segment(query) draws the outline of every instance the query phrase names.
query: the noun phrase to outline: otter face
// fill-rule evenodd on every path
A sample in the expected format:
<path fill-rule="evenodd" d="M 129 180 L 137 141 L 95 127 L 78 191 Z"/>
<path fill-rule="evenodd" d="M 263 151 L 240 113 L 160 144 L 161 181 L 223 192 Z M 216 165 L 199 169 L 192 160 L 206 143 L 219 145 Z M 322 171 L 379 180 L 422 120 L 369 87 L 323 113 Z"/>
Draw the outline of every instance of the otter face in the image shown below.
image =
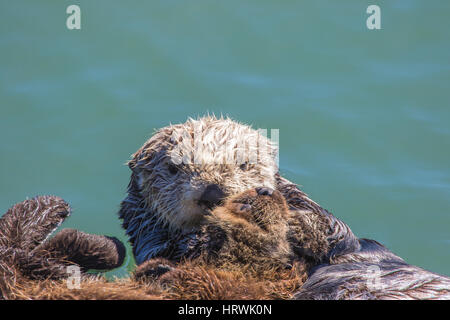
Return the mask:
<path fill-rule="evenodd" d="M 253 270 L 269 270 L 273 267 L 280 267 L 285 268 L 292 254 L 287 238 L 288 227 L 287 223 L 288 207 L 285 199 L 279 191 L 264 187 L 251 189 L 227 199 L 224 204 L 213 210 L 212 215 L 205 217 L 206 222 L 202 228 L 206 236 L 206 242 L 200 246 L 204 256 L 217 265 L 251 265 Z"/>
<path fill-rule="evenodd" d="M 289 209 L 285 199 L 279 191 L 263 187 L 265 188 L 257 188 L 246 191 L 227 200 L 224 207 L 235 216 L 242 218 L 257 226 L 265 231 L 271 231 L 275 229 L 274 226 L 278 226 L 284 222 L 287 218 Z"/>
<path fill-rule="evenodd" d="M 160 220 L 171 228 L 179 230 L 191 230 L 198 227 L 203 218 L 226 197 L 259 187 L 275 188 L 275 175 L 278 171 L 276 160 L 278 148 L 259 132 L 251 128 L 228 119 L 218 119 L 214 117 L 205 117 L 198 120 L 189 119 L 186 123 L 166 127 L 159 130 L 134 155 L 128 166 L 133 170 L 132 179 L 139 190 L 140 196 L 145 199 L 146 206 L 156 214 Z"/>

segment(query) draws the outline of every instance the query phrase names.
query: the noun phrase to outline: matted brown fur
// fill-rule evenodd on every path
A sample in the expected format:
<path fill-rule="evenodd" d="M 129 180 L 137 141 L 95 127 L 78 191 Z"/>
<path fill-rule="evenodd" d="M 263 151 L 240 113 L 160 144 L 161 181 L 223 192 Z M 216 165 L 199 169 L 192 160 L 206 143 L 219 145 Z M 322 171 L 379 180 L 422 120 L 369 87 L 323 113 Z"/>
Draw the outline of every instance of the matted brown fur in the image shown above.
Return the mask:
<path fill-rule="evenodd" d="M 191 262 L 180 263 L 173 271 L 165 273 L 160 279 L 137 279 L 133 277 L 108 281 L 101 277 L 83 279 L 80 284 L 80 289 L 69 289 L 65 280 L 35 280 L 23 279 L 16 282 L 15 286 L 10 288 L 8 294 L 5 298 L 10 299 L 81 300 L 136 300 L 149 299 L 154 300 L 171 299 L 248 300 L 288 299 L 299 289 L 306 278 L 306 273 L 295 266 L 290 270 L 271 273 L 277 275 L 276 279 L 263 279 L 238 270 L 230 271 L 222 270 L 207 264 Z"/>
<path fill-rule="evenodd" d="M 79 295 L 84 298 L 119 298 L 121 285 L 130 292 L 123 297 L 198 299 L 241 299 L 288 298 L 305 299 L 450 299 L 450 278 L 410 265 L 376 241 L 356 237 L 348 226 L 312 200 L 295 185 L 279 175 L 274 157 L 275 147 L 269 144 L 270 150 L 257 164 L 245 163 L 218 164 L 210 158 L 222 158 L 225 154 L 220 146 L 230 143 L 233 150 L 257 134 L 255 130 L 228 119 L 206 117 L 161 129 L 134 154 L 129 164 L 132 171 L 126 199 L 122 201 L 119 215 L 130 239 L 136 259 L 141 264 L 130 279 L 112 282 L 97 279 L 85 278 Z M 55 292 L 55 297 L 77 295 L 76 291 L 67 292 L 65 282 L 50 279 L 34 281 L 29 278 L 42 279 L 45 274 L 58 278 L 64 263 L 59 253 L 54 261 L 52 251 L 38 250 L 33 253 L 32 247 L 41 248 L 49 232 L 63 220 L 67 211 L 63 203 L 49 201 L 48 205 L 56 210 L 48 210 L 32 203 L 25 203 L 16 207 L 9 216 L 25 217 L 20 222 L 7 218 L 0 225 L 6 226 L 7 232 L 0 228 L 0 251 L 0 289 L 3 297 L 22 297 L 49 298 L 38 288 L 49 288 Z M 246 210 L 245 201 L 228 202 L 208 216 L 213 206 L 205 205 L 203 197 L 211 186 L 229 197 L 249 189 L 268 186 L 280 192 L 287 202 L 288 210 L 283 209 L 278 219 L 274 219 L 277 210 L 267 210 L 270 214 L 253 215 Z M 26 230 L 30 225 L 28 217 L 19 214 L 28 211 L 50 218 L 51 224 L 36 224 L 38 232 L 28 234 L 14 230 Z M 190 156 L 199 157 L 199 163 L 177 164 L 172 161 L 172 152 L 182 145 Z M 199 152 L 190 141 L 196 132 L 201 132 L 200 146 L 208 146 L 205 152 Z M 101 294 L 94 284 L 99 283 L 106 288 Z M 118 255 L 116 251 L 112 256 L 112 266 Z M 165 257 L 170 260 L 153 260 Z M 255 201 L 252 208 L 258 208 Z"/>
<path fill-rule="evenodd" d="M 68 266 L 74 265 L 79 267 L 81 276 L 86 279 L 91 277 L 83 273 L 89 269 L 112 269 L 122 265 L 125 254 L 125 246 L 116 238 L 97 235 L 92 235 L 73 229 L 64 229 L 51 239 L 50 236 L 56 229 L 70 214 L 70 207 L 63 199 L 53 196 L 40 196 L 18 203 L 8 210 L 0 219 L 0 297 L 5 299 L 19 297 L 22 288 L 33 288 L 37 285 L 50 284 L 52 280 L 65 279 L 68 275 Z M 40 284 L 39 280 L 45 280 Z"/>
<path fill-rule="evenodd" d="M 306 279 L 306 266 L 298 261 L 288 265 L 288 259 L 291 253 L 287 247 L 285 219 L 288 209 L 284 199 L 277 190 L 270 194 L 259 194 L 257 190 L 252 189 L 226 201 L 224 206 L 216 208 L 204 226 L 219 228 L 226 240 L 217 250 L 210 250 L 217 240 L 217 233 L 209 234 L 200 245 L 200 255 L 176 264 L 164 259 L 152 259 L 139 266 L 130 278 L 108 281 L 101 277 L 86 275 L 82 278 L 79 289 L 70 289 L 62 274 L 52 274 L 46 279 L 36 277 L 32 278 L 25 273 L 22 265 L 2 263 L 0 267 L 10 268 L 2 271 L 3 276 L 10 272 L 10 280 L 0 280 L 0 287 L 4 299 L 288 299 L 298 290 Z M 74 239 L 80 232 L 76 230 L 63 231 L 44 244 L 49 253 L 58 256 L 59 252 L 70 251 L 66 256 L 85 266 L 93 261 L 98 261 L 97 268 L 102 262 L 102 257 L 96 255 L 97 249 L 90 251 L 94 254 L 91 260 L 79 259 L 76 251 L 87 252 L 99 243 L 94 235 L 87 235 L 76 247 L 72 246 Z M 118 250 L 109 247 L 110 254 Z"/>
<path fill-rule="evenodd" d="M 257 188 L 248 190 L 226 200 L 224 204 L 214 209 L 211 214 L 205 217 L 201 230 L 202 237 L 186 253 L 187 258 L 202 255 L 208 263 L 219 268 L 236 269 L 250 268 L 263 273 L 269 270 L 282 270 L 289 266 L 292 261 L 293 255 L 287 239 L 288 226 L 287 224 L 288 208 L 284 198 L 279 191 L 266 188 Z"/>
<path fill-rule="evenodd" d="M 205 220 L 202 230 L 203 238 L 191 249 L 194 259 L 186 260 L 178 264 L 162 258 L 152 259 L 139 266 L 135 271 L 134 278 L 146 281 L 156 281 L 168 289 L 167 297 L 177 299 L 288 299 L 298 290 L 306 279 L 307 264 L 302 260 L 292 261 L 292 254 L 287 238 L 287 222 L 288 208 L 285 200 L 280 192 L 266 188 L 259 188 L 246 191 L 225 201 L 224 205 L 216 208 Z"/>
<path fill-rule="evenodd" d="M 90 235 L 74 229 L 64 229 L 51 239 L 47 237 L 70 213 L 70 207 L 59 197 L 39 197 L 14 205 L 0 220 L 1 230 L 0 245 L 0 290 L 2 299 L 255 299 L 286 298 L 293 294 L 304 280 L 305 272 L 299 272 L 299 265 L 283 268 L 287 261 L 279 258 L 279 246 L 284 246 L 285 260 L 289 254 L 286 244 L 286 227 L 282 219 L 287 213 L 287 206 L 283 197 L 277 191 L 270 195 L 260 195 L 256 190 L 250 190 L 227 201 L 224 206 L 215 209 L 205 226 L 220 228 L 227 240 L 212 256 L 204 255 L 175 266 L 170 261 L 151 260 L 139 267 L 131 278 L 108 281 L 101 277 L 83 274 L 79 289 L 69 288 L 66 281 L 67 275 L 65 267 L 72 264 L 80 265 L 82 272 L 91 268 L 110 269 L 122 263 L 124 252 L 117 239 L 102 236 Z M 217 241 L 217 234 L 204 233 L 210 237 L 201 244 L 208 247 Z M 253 264 L 258 255 L 259 269 L 254 269 Z M 245 255 L 236 256 L 236 250 L 242 251 Z M 153 273 L 162 267 L 166 272 Z M 212 250 L 206 250 L 206 254 L 212 254 Z"/>
<path fill-rule="evenodd" d="M 291 269 L 280 270 L 272 269 L 266 269 L 264 275 L 260 272 L 256 272 L 251 268 L 218 268 L 209 264 L 196 260 L 198 261 L 186 261 L 176 266 L 171 270 L 158 277 L 154 280 L 145 277 L 143 281 L 155 281 L 160 285 L 167 290 L 164 294 L 166 298 L 173 299 L 194 299 L 233 300 L 237 299 L 241 300 L 252 299 L 289 299 L 298 290 L 306 279 L 306 271 L 300 263 L 294 264 Z M 168 261 L 159 261 L 155 262 L 167 265 Z M 137 279 L 143 279 L 139 275 Z"/>

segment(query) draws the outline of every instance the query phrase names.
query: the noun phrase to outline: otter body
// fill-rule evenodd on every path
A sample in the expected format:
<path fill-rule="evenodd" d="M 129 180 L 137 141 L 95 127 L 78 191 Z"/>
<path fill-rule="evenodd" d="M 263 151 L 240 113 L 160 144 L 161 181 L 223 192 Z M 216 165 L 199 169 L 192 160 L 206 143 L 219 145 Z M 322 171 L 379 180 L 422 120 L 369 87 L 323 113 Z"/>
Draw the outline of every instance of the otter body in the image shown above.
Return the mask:
<path fill-rule="evenodd" d="M 192 256 L 192 252 L 209 251 L 210 258 L 216 254 L 216 262 L 220 263 L 220 247 L 231 249 L 222 251 L 232 255 L 225 260 L 237 262 L 242 259 L 240 250 L 232 251 L 234 247 L 239 248 L 250 240 L 246 233 L 259 234 L 254 224 L 248 226 L 242 221 L 230 228 L 230 221 L 238 221 L 231 208 L 226 206 L 216 212 L 216 218 L 221 216 L 221 222 L 214 224 L 209 215 L 218 207 L 222 206 L 224 199 L 235 196 L 247 190 L 263 187 L 278 190 L 286 199 L 289 209 L 286 216 L 280 217 L 286 227 L 286 237 L 292 261 L 299 261 L 308 269 L 309 279 L 294 297 L 299 299 L 402 298 L 449 298 L 448 278 L 411 266 L 376 241 L 357 238 L 348 226 L 312 200 L 295 185 L 279 175 L 276 160 L 278 150 L 270 141 L 248 126 L 226 119 L 205 117 L 197 120 L 190 119 L 184 124 L 173 125 L 160 129 L 134 154 L 128 165 L 132 171 L 127 197 L 122 201 L 119 216 L 129 237 L 137 263 L 141 264 L 153 258 L 163 258 L 172 263 L 181 261 Z M 380 286 L 366 285 L 367 279 L 372 280 L 374 271 L 382 277 Z M 265 248 L 274 257 L 274 246 L 267 242 Z M 286 258 L 284 247 L 279 245 L 279 257 Z M 383 292 L 393 291 L 399 294 L 378 294 L 380 287 Z M 250 251 L 253 256 L 258 257 L 257 251 Z M 241 150 L 251 151 L 243 156 Z M 386 281 L 389 277 L 399 281 Z M 423 280 L 423 285 L 414 285 Z M 236 236 L 229 237 L 234 231 Z"/>

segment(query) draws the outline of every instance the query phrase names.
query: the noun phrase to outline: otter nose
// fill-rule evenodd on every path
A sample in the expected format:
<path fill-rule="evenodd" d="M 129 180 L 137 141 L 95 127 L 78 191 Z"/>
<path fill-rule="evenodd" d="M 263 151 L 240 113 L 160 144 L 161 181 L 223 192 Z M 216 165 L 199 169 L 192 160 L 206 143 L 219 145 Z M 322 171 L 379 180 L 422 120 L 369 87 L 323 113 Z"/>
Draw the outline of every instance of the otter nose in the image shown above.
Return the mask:
<path fill-rule="evenodd" d="M 272 195 L 274 191 L 273 189 L 266 187 L 260 187 L 255 189 L 259 196 L 260 195 L 265 195 L 272 196 Z"/>
<path fill-rule="evenodd" d="M 225 195 L 223 191 L 221 189 L 217 184 L 211 184 L 207 186 L 205 190 L 202 194 L 199 200 L 199 202 L 204 204 L 211 208 L 218 204 L 224 199 Z"/>

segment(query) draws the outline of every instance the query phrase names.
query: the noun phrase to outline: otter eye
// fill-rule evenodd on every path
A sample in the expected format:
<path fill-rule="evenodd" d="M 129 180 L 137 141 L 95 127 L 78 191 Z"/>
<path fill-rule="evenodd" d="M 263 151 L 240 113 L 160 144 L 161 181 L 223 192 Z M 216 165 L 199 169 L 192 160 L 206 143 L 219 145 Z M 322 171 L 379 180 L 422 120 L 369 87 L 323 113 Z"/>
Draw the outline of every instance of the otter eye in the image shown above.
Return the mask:
<path fill-rule="evenodd" d="M 169 172 L 173 175 L 177 173 L 178 172 L 178 168 L 174 165 L 173 164 L 169 164 L 168 167 Z"/>
<path fill-rule="evenodd" d="M 249 169 L 249 165 L 248 162 L 244 162 L 246 163 L 242 163 L 240 166 L 240 169 L 244 171 L 248 170 Z"/>

